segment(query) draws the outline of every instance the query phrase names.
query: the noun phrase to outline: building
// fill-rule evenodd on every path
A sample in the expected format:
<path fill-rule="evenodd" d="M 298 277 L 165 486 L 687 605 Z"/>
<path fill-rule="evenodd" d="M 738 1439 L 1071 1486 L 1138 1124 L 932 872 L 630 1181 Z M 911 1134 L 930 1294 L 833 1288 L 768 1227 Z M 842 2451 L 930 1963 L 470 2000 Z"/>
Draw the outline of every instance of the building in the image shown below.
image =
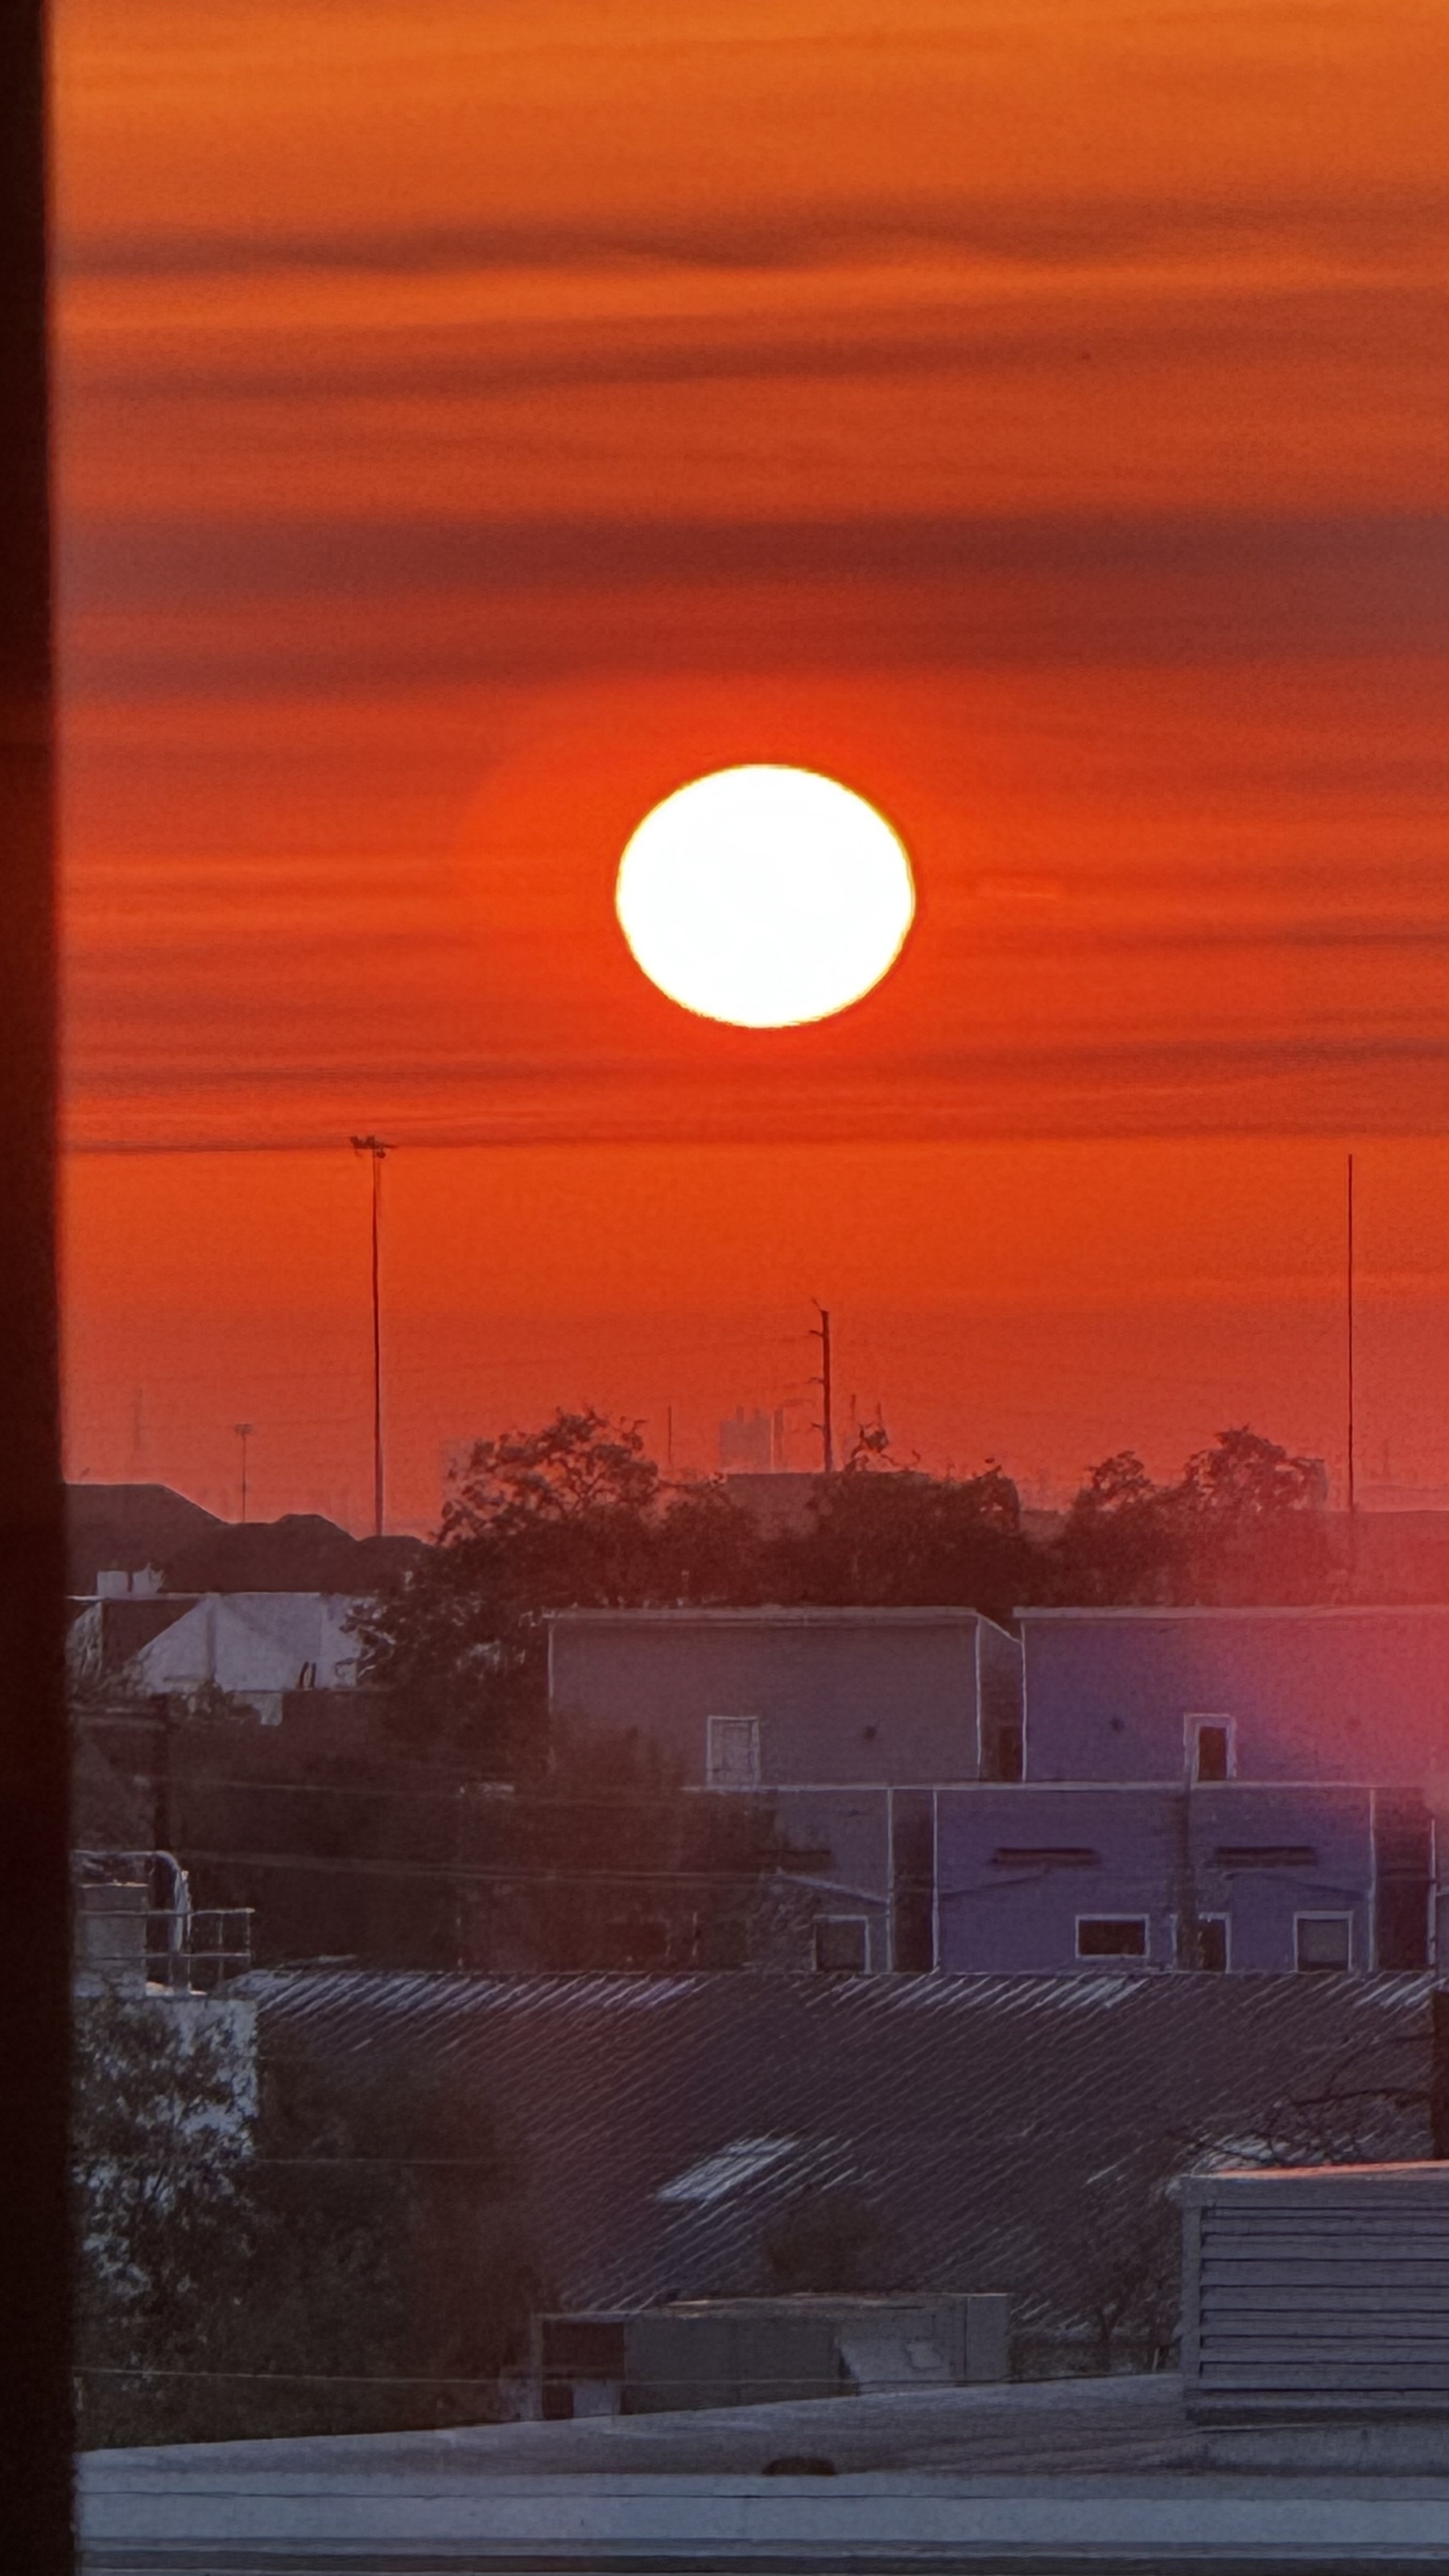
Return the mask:
<path fill-rule="evenodd" d="M 1023 1610 L 1018 1617 L 1023 1659 L 1024 1779 L 1036 1783 L 1094 1780 L 1119 1783 L 1227 1779 L 1262 1782 L 1412 1782 L 1422 1788 L 1449 1771 L 1449 1605 L 1302 1608 Z"/>
<path fill-rule="evenodd" d="M 1020 1654 L 1015 1640 L 979 1613 L 958 1609 L 759 1609 L 570 1611 L 550 1620 L 549 1696 L 554 1719 L 599 1735 L 635 1732 L 672 1758 L 684 1780 L 702 1791 L 769 1793 L 792 1845 L 826 1855 L 808 1877 L 816 1901 L 804 1928 L 792 1923 L 787 1964 L 839 1972 L 938 1965 L 935 1818 L 939 1796 L 1014 1763 L 1020 1740 Z"/>
<path fill-rule="evenodd" d="M 697 2410 L 999 2383 L 1009 2377 L 1009 2301 L 1000 2294 L 956 2291 L 929 2298 L 801 2293 L 785 2297 L 664 2303 L 645 2308 L 535 2315 L 523 2411 L 541 2421 Z"/>
<path fill-rule="evenodd" d="M 756 1407 L 748 1413 L 742 1404 L 718 1425 L 718 1461 L 722 1472 L 768 1473 L 784 1467 L 786 1452 L 785 1416 L 781 1407 L 768 1414 Z"/>
<path fill-rule="evenodd" d="M 549 1700 L 554 1716 L 605 1733 L 635 1728 L 678 1761 L 684 1776 L 702 1787 L 837 1788 L 973 1781 L 994 1774 L 1003 1742 L 1013 1746 L 1020 1736 L 1021 1658 L 1016 1639 L 972 1609 L 747 1608 L 743 1609 L 578 1610 L 554 1614 L 549 1623 Z"/>
<path fill-rule="evenodd" d="M 69 1653 L 74 1668 L 97 1675 L 123 1675 L 130 1690 L 139 1696 L 194 1701 L 198 1694 L 220 1693 L 235 1710 L 249 1710 L 266 1725 L 279 1723 L 286 1694 L 308 1688 L 337 1689 L 356 1681 L 358 1646 L 351 1622 L 366 1603 L 352 1596 L 299 1592 L 164 1594 L 146 1576 L 138 1593 L 107 1590 L 79 1611 L 70 1630 Z"/>
<path fill-rule="evenodd" d="M 66 1487 L 67 1587 L 72 1598 L 117 1597 L 149 1587 L 167 1593 L 305 1591 L 360 1594 L 375 1591 L 385 1579 L 400 1574 L 423 1551 L 420 1540 L 398 1534 L 357 1538 L 335 1522 L 315 1513 L 288 1513 L 274 1521 L 226 1522 L 165 1485 L 73 1485 Z"/>
<path fill-rule="evenodd" d="M 1412 1971 L 1428 1967 L 1434 1946 L 1434 1841 L 1432 1819 L 1417 1793 L 1341 1784 L 1263 1784 L 1237 1780 L 1153 1785 L 1082 1783 L 937 1792 L 934 1802 L 936 1956 L 953 1970 L 1050 1973 L 1145 1967 L 1257 1972 Z"/>
<path fill-rule="evenodd" d="M 556 1715 L 606 1732 L 633 1729 L 669 1751 L 696 1788 L 769 1794 L 796 1847 L 825 1855 L 808 1876 L 815 1905 L 784 1928 L 780 1964 L 824 1970 L 1051 1974 L 1133 1967 L 1265 1972 L 1419 1971 L 1438 1955 L 1436 1832 L 1426 1789 L 1449 1731 L 1449 1609 L 1022 1611 L 1019 1640 L 968 1610 L 621 1611 L 564 1613 L 551 1623 L 551 1700 Z"/>
<path fill-rule="evenodd" d="M 75 1597 L 95 1596 L 101 1572 L 115 1568 L 129 1573 L 168 1566 L 172 1559 L 223 1534 L 227 1525 L 195 1502 L 165 1485 L 150 1483 L 109 1485 L 74 1482 L 65 1488 L 65 1511 L 68 1591 Z"/>
<path fill-rule="evenodd" d="M 73 1977 L 76 1995 L 113 1995 L 160 1999 L 170 2003 L 211 1997 L 251 1967 L 251 1909 L 243 1907 L 197 1909 L 192 1903 L 189 1874 L 168 1850 L 78 1849 L 71 1854 Z M 250 2006 L 235 2007 L 249 2029 L 255 2017 Z"/>

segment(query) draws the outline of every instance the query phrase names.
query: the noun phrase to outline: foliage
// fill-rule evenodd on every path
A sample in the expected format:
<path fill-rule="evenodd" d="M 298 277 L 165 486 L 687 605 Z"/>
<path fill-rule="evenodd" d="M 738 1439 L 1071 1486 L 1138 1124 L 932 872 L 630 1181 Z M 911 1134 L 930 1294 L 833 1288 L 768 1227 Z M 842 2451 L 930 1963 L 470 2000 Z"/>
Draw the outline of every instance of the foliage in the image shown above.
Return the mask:
<path fill-rule="evenodd" d="M 1221 1432 L 1214 1445 L 1190 1457 L 1177 1484 L 1156 1485 L 1134 1451 L 1120 1451 L 1094 1468 L 1072 1504 L 1059 1546 L 1061 1600 L 1092 1606 L 1099 1604 L 1239 1604 L 1320 1601 L 1334 1597 L 1334 1579 L 1325 1520 L 1326 1476 L 1321 1462 L 1297 1456 L 1244 1425 Z"/>
<path fill-rule="evenodd" d="M 76 2326 L 81 2444 L 131 2438 L 134 2420 L 170 2426 L 181 2384 L 171 2374 L 202 2367 L 216 2339 L 240 2314 L 246 2261 L 255 2237 L 246 2187 L 252 2110 L 249 2067 L 235 2017 L 163 1997 L 109 1992 L 77 2002 L 73 2113 L 73 2185 L 79 2258 Z"/>
<path fill-rule="evenodd" d="M 1332 1590 L 1324 1515 L 1328 1481 L 1321 1461 L 1290 1455 L 1284 1448 L 1244 1426 L 1222 1432 L 1214 1446 L 1190 1458 L 1174 1498 L 1194 1600 L 1213 1602 L 1283 1602 L 1320 1600 Z"/>
<path fill-rule="evenodd" d="M 975 1607 L 1002 1622 L 1030 1602 L 1167 1604 L 1322 1600 L 1333 1597 L 1323 1469 L 1242 1425 L 1189 1459 L 1176 1483 L 1156 1484 L 1135 1452 L 1120 1451 L 1091 1469 L 1056 1540 L 1044 1543 L 1024 1530 L 1016 1485 L 995 1460 L 971 1477 L 937 1477 L 892 1463 L 883 1427 L 863 1434 L 843 1471 L 815 1485 L 805 1526 L 767 1535 L 718 1481 L 669 1486 L 645 1451 L 640 1427 L 588 1409 L 476 1444 L 451 1487 L 437 1540 L 359 1618 L 363 1680 L 387 1692 L 409 1739 L 453 1742 L 485 1774 L 538 1781 L 546 1775 L 546 1613 L 566 1607 L 757 1603 Z"/>
<path fill-rule="evenodd" d="M 88 2446 L 479 2420 L 495 2408 L 498 2373 L 518 2356 L 535 2291 L 518 2158 L 506 2149 L 490 2109 L 464 2078 L 416 2077 L 403 2089 L 381 2083 L 369 2061 L 327 2065 L 296 2044 L 264 2061 L 259 2104 L 252 2101 L 249 2048 L 239 2048 L 237 2008 L 108 1995 L 83 2004 L 78 2022 L 75 2090 L 80 2438 Z"/>
<path fill-rule="evenodd" d="M 860 2194 L 844 2186 L 799 2194 L 766 2229 L 762 2247 L 769 2290 L 774 2295 L 801 2293 L 861 2293 L 886 2289 L 891 2281 L 887 2227 L 877 2210 Z"/>
<path fill-rule="evenodd" d="M 800 1958 L 805 1956 L 808 1896 L 788 1875 L 816 1856 L 791 1850 L 770 1800 L 746 1795 L 702 1796 L 686 1792 L 677 1766 L 633 1729 L 625 1734 L 585 1736 L 556 1731 L 548 1777 L 484 1811 L 498 1841 L 459 1936 L 465 1955 L 502 1972 L 661 1971 L 738 1967 L 774 1955 L 798 1917 Z"/>
<path fill-rule="evenodd" d="M 807 1533 L 780 1541 L 775 1558 L 778 1599 L 824 1604 L 873 1606 L 972 1605 L 1003 1621 L 1037 1588 L 1034 1548 L 1022 1533 L 1018 1489 L 994 1461 L 972 1479 L 932 1478 L 915 1469 L 881 1467 L 877 1452 L 870 1466 L 853 1465 L 816 1489 Z"/>
<path fill-rule="evenodd" d="M 666 1488 L 635 1424 L 619 1423 L 591 1408 L 579 1413 L 559 1412 L 539 1430 L 478 1442 L 453 1481 L 437 1541 L 359 1621 L 362 1678 L 392 1692 L 412 1734 L 422 1728 L 461 1739 L 495 1773 L 542 1762 L 542 1722 L 546 1692 L 546 1635 L 541 1614 L 559 1608 L 728 1599 L 749 1582 L 756 1541 L 750 1522 L 718 1487 Z"/>
<path fill-rule="evenodd" d="M 1071 2204 L 1056 2210 L 1041 2250 L 1042 2272 L 1057 2289 L 1057 2330 L 1088 2337 L 1091 2370 L 1105 2375 L 1120 2367 L 1161 2369 L 1168 2362 L 1178 2325 L 1181 2281 L 1181 2220 L 1172 2189 L 1184 2166 L 1183 2149 L 1174 2139 L 1147 2140 L 1086 2180 Z"/>

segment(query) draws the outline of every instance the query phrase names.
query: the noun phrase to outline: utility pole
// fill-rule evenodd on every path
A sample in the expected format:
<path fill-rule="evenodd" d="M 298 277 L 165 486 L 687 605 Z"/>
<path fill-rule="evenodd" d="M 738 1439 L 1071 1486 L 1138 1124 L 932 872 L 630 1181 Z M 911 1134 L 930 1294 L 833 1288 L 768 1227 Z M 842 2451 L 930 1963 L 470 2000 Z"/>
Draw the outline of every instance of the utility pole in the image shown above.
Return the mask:
<path fill-rule="evenodd" d="M 1350 1526 L 1350 1546 L 1354 1536 L 1356 1500 L 1355 1451 L 1355 1252 L 1354 1157 L 1351 1151 L 1347 1157 L 1346 1234 L 1346 1381 L 1347 1403 L 1347 1497 Z"/>
<path fill-rule="evenodd" d="M 248 1421 L 233 1426 L 241 1448 L 241 1492 L 240 1525 L 246 1526 L 248 1513 L 248 1441 L 255 1427 Z"/>
<path fill-rule="evenodd" d="M 818 1326 L 811 1329 L 811 1337 L 818 1339 L 821 1345 L 821 1372 L 810 1381 L 822 1389 L 822 1421 L 814 1426 L 821 1432 L 824 1473 L 829 1474 L 834 1470 L 834 1453 L 832 1411 L 832 1353 L 830 1312 L 815 1299 L 816 1311 L 820 1318 Z"/>
<path fill-rule="evenodd" d="M 384 1466 L 380 1284 L 381 1168 L 389 1146 L 375 1135 L 352 1137 L 353 1151 L 371 1157 L 371 1278 L 373 1389 L 374 1532 L 381 1537 L 384 1529 Z"/>

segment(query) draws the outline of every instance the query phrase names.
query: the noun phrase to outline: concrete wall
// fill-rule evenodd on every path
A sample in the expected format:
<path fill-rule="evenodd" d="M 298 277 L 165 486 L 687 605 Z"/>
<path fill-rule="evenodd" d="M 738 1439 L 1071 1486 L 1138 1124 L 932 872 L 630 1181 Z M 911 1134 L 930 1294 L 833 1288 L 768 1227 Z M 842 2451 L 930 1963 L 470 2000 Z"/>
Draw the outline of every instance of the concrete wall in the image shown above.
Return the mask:
<path fill-rule="evenodd" d="M 1388 1609 L 1023 1613 L 1026 1779 L 1042 1782 L 1077 1780 L 1166 1781 L 1184 1777 L 1184 1723 L 1190 1714 L 1226 1714 L 1233 1722 L 1237 1777 L 1269 1780 L 1426 1781 L 1449 1768 L 1449 1607 Z"/>
<path fill-rule="evenodd" d="M 1351 1917 L 1351 1967 L 1374 1967 L 1375 1859 L 1371 1792 L 1355 1788 L 1268 1788 L 1231 1784 L 1185 1791 L 1127 1787 L 993 1788 L 941 1793 L 937 1819 L 939 1964 L 951 1971 L 1017 1973 L 1174 1966 L 1179 1912 L 1228 1919 L 1228 1965 L 1233 1971 L 1292 1972 L 1296 1964 L 1295 1918 L 1308 1913 Z M 1078 1957 L 1077 1918 L 1147 1918 L 1146 1960 Z M 1420 1900 L 1427 1930 L 1427 1886 Z"/>
<path fill-rule="evenodd" d="M 993 1709 L 1015 1706 L 1015 1641 L 968 1611 L 767 1611 L 567 1613 L 551 1623 L 550 1697 L 555 1714 L 604 1731 L 636 1728 L 674 1753 L 687 1779 L 705 1784 L 708 1717 L 745 1714 L 759 1718 L 762 1786 L 974 1780 L 979 1767 L 978 1631 L 987 1641 Z"/>

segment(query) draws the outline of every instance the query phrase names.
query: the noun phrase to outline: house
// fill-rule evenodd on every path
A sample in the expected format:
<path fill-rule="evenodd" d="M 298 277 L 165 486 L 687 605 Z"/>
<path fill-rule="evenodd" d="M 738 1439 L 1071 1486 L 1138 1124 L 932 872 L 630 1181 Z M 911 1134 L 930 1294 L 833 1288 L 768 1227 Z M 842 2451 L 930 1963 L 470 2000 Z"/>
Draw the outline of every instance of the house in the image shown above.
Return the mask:
<path fill-rule="evenodd" d="M 549 1623 L 549 1700 L 552 1715 L 601 1733 L 635 1729 L 677 1761 L 685 1777 L 704 1787 L 841 1788 L 971 1780 L 992 1775 L 997 1744 L 1020 1730 L 1020 1651 L 1014 1637 L 972 1609 L 756 1608 L 741 1609 L 579 1610 L 554 1614 Z"/>
<path fill-rule="evenodd" d="M 197 1601 L 183 1595 L 150 1597 L 143 1605 L 149 1616 L 173 1606 L 173 1614 L 130 1654 L 125 1676 L 146 1698 L 196 1698 L 196 1692 L 224 1692 L 231 1705 L 246 1705 L 269 1727 L 281 1721 L 281 1704 L 290 1690 L 337 1690 L 356 1679 L 357 1642 L 350 1623 L 365 1603 L 337 1592 L 207 1592 Z M 102 1620 L 112 1602 L 94 1602 L 72 1627 L 72 1653 L 84 1660 L 90 1649 L 89 1620 Z"/>
<path fill-rule="evenodd" d="M 934 1799 L 941 1788 L 975 1782 L 1014 1762 L 1020 1739 L 1020 1654 L 1014 1638 L 970 1609 L 765 1608 L 584 1611 L 557 1613 L 549 1624 L 549 1699 L 553 1719 L 599 1735 L 635 1732 L 672 1758 L 686 1782 L 703 1791 L 768 1793 L 793 1847 L 827 1855 L 807 1876 L 815 1898 L 804 1946 L 792 1928 L 786 1964 L 836 1972 L 933 1967 L 938 1960 L 934 1906 Z"/>
<path fill-rule="evenodd" d="M 178 1554 L 223 1534 L 227 1525 L 218 1517 L 170 1487 L 157 1483 L 99 1484 L 80 1482 L 67 1484 L 64 1495 L 68 1591 L 75 1597 L 95 1596 L 102 1571 L 119 1569 L 129 1574 L 149 1567 L 166 1568 Z"/>
<path fill-rule="evenodd" d="M 1449 1606 L 1405 1605 L 1221 1609 L 1027 1609 L 1017 1614 L 1023 1655 L 1024 1777 L 1028 1782 L 1209 1780 L 1427 1783 L 1449 1770 Z"/>
<path fill-rule="evenodd" d="M 421 1541 L 399 1533 L 358 1538 L 335 1522 L 315 1513 L 287 1513 L 273 1521 L 227 1522 L 165 1485 L 81 1485 L 66 1487 L 67 1586 L 72 1598 L 123 1597 L 149 1589 L 170 1593 L 303 1591 L 369 1594 L 400 1574 L 423 1553 Z"/>
<path fill-rule="evenodd" d="M 697 1789 L 768 1794 L 795 1848 L 825 1856 L 796 1875 L 813 1890 L 813 1907 L 782 1924 L 780 1964 L 829 1971 L 1101 1973 L 1114 1967 L 1306 1973 L 1422 1969 L 1438 1954 L 1435 1831 L 1422 1786 L 1449 1731 L 1449 1610 L 1021 1611 L 1021 1641 L 965 1610 L 616 1611 L 563 1613 L 551 1622 L 550 1700 L 556 1715 L 599 1730 L 635 1730 L 669 1751 Z"/>
<path fill-rule="evenodd" d="M 1263 1784 L 1234 1780 L 1157 1786 L 1089 1782 L 938 1792 L 934 1824 L 936 1947 L 941 1964 L 959 1971 L 1101 1972 L 1114 1966 L 1260 1972 L 1409 1971 L 1426 1969 L 1434 1952 L 1434 1841 L 1432 1820 L 1417 1793 L 1338 1784 Z"/>

